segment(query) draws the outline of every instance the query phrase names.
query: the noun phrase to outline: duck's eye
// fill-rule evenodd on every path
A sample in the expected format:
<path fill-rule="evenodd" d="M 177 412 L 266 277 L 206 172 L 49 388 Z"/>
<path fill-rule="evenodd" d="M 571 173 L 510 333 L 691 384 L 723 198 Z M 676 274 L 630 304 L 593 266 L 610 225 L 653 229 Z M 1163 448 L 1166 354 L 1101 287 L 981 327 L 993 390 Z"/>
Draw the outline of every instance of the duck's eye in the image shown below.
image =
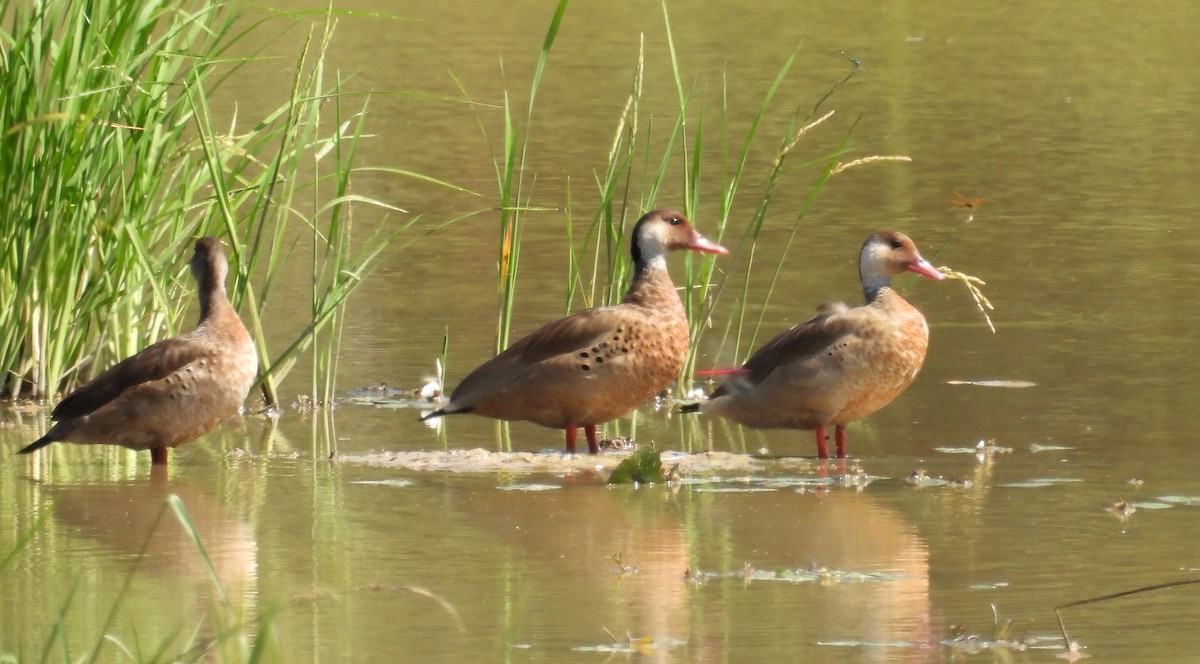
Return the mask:
<path fill-rule="evenodd" d="M 901 249 L 903 245 L 902 244 L 901 242 L 897 240 L 893 240 L 890 245 L 893 250 L 897 250 Z"/>
<path fill-rule="evenodd" d="M 682 220 L 678 217 L 670 217 L 668 220 L 671 225 L 673 226 L 677 226 L 681 224 Z"/>

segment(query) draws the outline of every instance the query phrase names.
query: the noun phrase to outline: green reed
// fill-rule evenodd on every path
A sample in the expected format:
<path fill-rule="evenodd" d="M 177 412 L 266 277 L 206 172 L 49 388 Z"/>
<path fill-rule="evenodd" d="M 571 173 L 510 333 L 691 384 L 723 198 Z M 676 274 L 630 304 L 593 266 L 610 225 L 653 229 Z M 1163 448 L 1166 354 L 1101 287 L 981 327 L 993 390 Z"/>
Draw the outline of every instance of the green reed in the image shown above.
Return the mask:
<path fill-rule="evenodd" d="M 0 90 L 0 278 L 0 388 L 12 398 L 25 393 L 41 399 L 76 385 L 153 340 L 179 331 L 194 288 L 186 268 L 194 237 L 213 234 L 228 240 L 231 259 L 230 297 L 242 314 L 263 358 L 263 395 L 268 405 L 278 405 L 277 387 L 301 354 L 313 347 L 313 395 L 326 404 L 332 396 L 343 305 L 385 250 L 416 219 L 379 221 L 366 239 L 353 234 L 355 209 L 372 207 L 403 216 L 401 209 L 350 192 L 356 151 L 363 134 L 367 103 L 347 109 L 340 79 L 325 71 L 325 55 L 335 26 L 332 10 L 311 33 L 297 62 L 290 97 L 266 117 L 241 125 L 238 116 L 218 121 L 209 112 L 207 98 L 247 60 L 226 55 L 261 24 L 235 30 L 234 15 L 225 5 L 183 0 L 23 2 L 0 1 Z M 274 284 L 301 244 L 307 246 L 311 279 L 310 321 L 280 353 L 266 347 L 263 320 Z"/>
<path fill-rule="evenodd" d="M 700 210 L 716 208 L 715 218 L 702 217 L 695 219 L 702 232 L 720 242 L 735 237 L 731 257 L 718 259 L 684 256 L 685 284 L 681 292 L 690 323 L 692 346 L 679 386 L 689 388 L 701 339 L 712 324 L 714 310 L 726 288 L 740 281 L 740 288 L 724 329 L 725 344 L 732 335 L 735 357 L 744 357 L 752 349 L 762 316 L 746 330 L 753 274 L 763 269 L 757 265 L 758 243 L 778 184 L 795 169 L 785 170 L 785 161 L 800 140 L 819 123 L 811 119 L 841 85 L 857 72 L 857 66 L 807 110 L 802 106 L 795 112 L 766 173 L 761 177 L 759 197 L 747 222 L 736 223 L 748 177 L 754 177 L 752 153 L 758 149 L 759 133 L 796 60 L 796 53 L 790 54 L 760 101 L 748 126 L 739 135 L 732 135 L 727 119 L 738 109 L 730 108 L 728 95 L 722 89 L 719 117 L 705 117 L 704 105 L 695 100 L 677 54 L 668 8 L 663 2 L 663 17 L 677 108 L 665 136 L 654 142 L 653 122 L 640 117 L 645 76 L 644 47 L 640 46 L 628 98 L 617 121 L 607 163 L 597 180 L 599 204 L 578 249 L 572 232 L 573 221 L 568 214 L 568 236 L 571 242 L 568 258 L 567 309 L 571 310 L 575 296 L 583 297 L 585 306 L 612 304 L 621 299 L 631 268 L 625 246 L 628 227 L 641 212 L 653 208 L 659 191 L 672 179 L 677 179 L 685 214 L 695 218 Z M 848 133 L 839 149 L 803 164 L 801 168 L 815 170 L 804 205 L 791 221 L 791 235 L 776 264 L 760 305 L 771 299 L 793 238 L 847 148 Z M 706 149 L 706 140 L 717 145 Z M 719 195 L 710 203 L 714 189 Z"/>

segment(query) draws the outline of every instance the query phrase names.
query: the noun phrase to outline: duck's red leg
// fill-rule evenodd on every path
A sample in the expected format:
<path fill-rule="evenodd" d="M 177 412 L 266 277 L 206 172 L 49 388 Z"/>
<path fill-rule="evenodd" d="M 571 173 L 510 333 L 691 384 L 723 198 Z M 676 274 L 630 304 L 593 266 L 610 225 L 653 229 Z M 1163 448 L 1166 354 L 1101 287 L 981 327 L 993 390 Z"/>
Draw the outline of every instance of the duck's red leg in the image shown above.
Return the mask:
<path fill-rule="evenodd" d="M 596 424 L 589 424 L 584 426 L 585 433 L 588 444 L 588 449 L 590 454 L 598 454 L 599 450 L 598 443 L 596 437 Z"/>
<path fill-rule="evenodd" d="M 835 430 L 835 434 L 837 457 L 841 459 L 846 459 L 846 436 L 844 426 L 840 425 L 836 425 Z"/>
<path fill-rule="evenodd" d="M 168 448 L 164 447 L 153 447 L 151 449 L 152 465 L 166 465 L 168 462 Z"/>
<path fill-rule="evenodd" d="M 577 427 L 572 424 L 565 427 L 565 440 L 566 452 L 570 454 L 576 454 L 576 447 Z"/>
<path fill-rule="evenodd" d="M 827 459 L 829 458 L 827 446 L 827 438 L 823 425 L 816 428 L 816 438 L 818 454 L 818 459 Z"/>

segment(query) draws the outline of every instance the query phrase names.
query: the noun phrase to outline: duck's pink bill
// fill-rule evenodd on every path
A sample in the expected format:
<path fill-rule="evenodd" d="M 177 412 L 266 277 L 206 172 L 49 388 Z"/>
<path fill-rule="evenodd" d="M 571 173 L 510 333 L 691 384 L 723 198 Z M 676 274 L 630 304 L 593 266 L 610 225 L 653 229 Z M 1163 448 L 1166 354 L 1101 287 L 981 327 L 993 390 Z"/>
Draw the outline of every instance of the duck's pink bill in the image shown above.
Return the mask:
<path fill-rule="evenodd" d="M 697 234 L 687 246 L 688 249 L 702 252 L 722 255 L 726 255 L 730 252 L 725 247 L 709 240 L 701 235 Z"/>
<path fill-rule="evenodd" d="M 939 271 L 926 260 L 922 258 L 917 261 L 909 265 L 907 270 L 935 280 L 942 280 L 946 278 L 945 274 Z"/>

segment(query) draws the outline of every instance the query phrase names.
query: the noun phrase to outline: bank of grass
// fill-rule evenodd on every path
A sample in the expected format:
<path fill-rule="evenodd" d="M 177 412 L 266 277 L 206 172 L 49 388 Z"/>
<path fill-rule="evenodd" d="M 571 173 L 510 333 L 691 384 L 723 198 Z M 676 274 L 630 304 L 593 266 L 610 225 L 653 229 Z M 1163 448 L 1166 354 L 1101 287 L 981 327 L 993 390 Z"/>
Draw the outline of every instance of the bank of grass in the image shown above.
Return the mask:
<path fill-rule="evenodd" d="M 229 55 L 235 44 L 245 46 L 260 24 L 242 25 L 225 4 L 182 0 L 0 1 L 0 176 L 0 390 L 11 397 L 45 398 L 70 389 L 151 342 L 191 326 L 183 313 L 194 308 L 187 263 L 195 237 L 214 234 L 227 242 L 231 261 L 230 296 L 256 341 L 262 360 L 262 392 L 267 405 L 279 404 L 277 388 L 299 357 L 314 346 L 312 396 L 320 403 L 332 399 L 343 303 L 391 244 L 416 219 L 397 207 L 353 193 L 350 183 L 367 110 L 365 98 L 344 96 L 339 78 L 325 69 L 325 57 L 336 23 L 332 10 L 320 14 L 297 58 L 289 97 L 265 118 L 215 120 L 206 101 L 248 58 Z M 262 320 L 284 262 L 305 257 L 312 285 L 307 324 L 283 349 L 268 348 Z M 368 234 L 354 233 L 354 213 L 367 206 L 389 215 Z"/>

